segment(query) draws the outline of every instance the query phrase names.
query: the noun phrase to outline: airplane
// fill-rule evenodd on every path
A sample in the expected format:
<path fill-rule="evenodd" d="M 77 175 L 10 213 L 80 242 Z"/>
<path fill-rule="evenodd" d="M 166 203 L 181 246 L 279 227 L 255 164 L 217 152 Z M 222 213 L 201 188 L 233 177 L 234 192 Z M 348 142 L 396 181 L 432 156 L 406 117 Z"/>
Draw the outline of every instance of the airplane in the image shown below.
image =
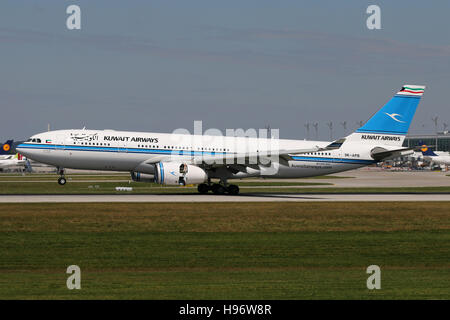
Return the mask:
<path fill-rule="evenodd" d="M 28 163 L 27 159 L 23 159 L 22 155 L 18 154 L 11 154 L 11 151 L 14 140 L 8 140 L 3 144 L 1 145 L 0 150 L 0 169 L 4 169 L 14 167 L 18 167 L 25 166 L 26 169 L 28 164 Z"/>
<path fill-rule="evenodd" d="M 424 161 L 425 160 L 435 164 L 442 165 L 450 165 L 450 155 L 448 154 L 437 154 L 426 146 L 427 145 L 422 145 L 421 150 Z"/>
<path fill-rule="evenodd" d="M 27 166 L 27 160 L 23 159 L 22 155 L 18 154 L 11 154 L 6 156 L 2 156 L 2 158 L 0 158 L 0 169 L 4 169 L 14 167 L 22 167 L 26 168 Z"/>
<path fill-rule="evenodd" d="M 228 180 L 250 177 L 275 178 L 296 178 L 318 176 L 350 170 L 374 164 L 384 160 L 414 153 L 413 149 L 401 147 L 426 86 L 412 85 L 405 85 L 392 98 L 361 127 L 346 137 L 333 141 L 315 141 L 233 136 L 223 136 L 134 132 L 107 130 L 89 130 L 85 129 L 59 130 L 36 134 L 17 147 L 18 152 L 36 161 L 56 166 L 60 175 L 58 182 L 61 186 L 66 183 L 65 168 L 80 169 L 121 171 L 130 172 L 132 181 L 153 182 L 165 185 L 180 185 L 195 184 L 200 193 L 205 194 L 211 191 L 215 194 L 239 194 L 238 185 L 229 184 Z M 210 179 L 219 179 L 219 183 L 212 183 Z"/>

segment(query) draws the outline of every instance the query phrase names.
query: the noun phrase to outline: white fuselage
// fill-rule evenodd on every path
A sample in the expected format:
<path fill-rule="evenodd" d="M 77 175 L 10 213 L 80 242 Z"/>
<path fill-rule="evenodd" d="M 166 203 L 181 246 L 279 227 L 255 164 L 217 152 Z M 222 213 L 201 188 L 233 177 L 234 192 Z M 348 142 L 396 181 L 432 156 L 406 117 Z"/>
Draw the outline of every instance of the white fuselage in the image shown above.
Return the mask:
<path fill-rule="evenodd" d="M 202 157 L 206 157 L 256 152 L 264 152 L 272 150 L 289 150 L 310 149 L 316 147 L 325 147 L 331 143 L 326 141 L 316 141 L 235 137 L 211 136 L 131 132 L 107 130 L 62 130 L 47 132 L 35 135 L 26 142 L 16 148 L 20 153 L 36 161 L 62 168 L 139 172 L 153 174 L 154 163 L 161 161 L 179 161 L 194 160 Z M 342 148 L 320 152 L 304 153 L 293 156 L 293 160 L 279 164 L 272 160 L 271 166 L 277 165 L 276 173 L 260 165 L 249 166 L 245 170 L 233 174 L 227 173 L 227 178 L 239 178 L 255 176 L 260 176 L 270 178 L 292 178 L 322 175 L 349 170 L 375 163 L 370 156 L 370 147 L 365 148 L 359 143 L 347 143 Z M 219 177 L 224 174 L 222 170 L 212 171 L 208 174 L 213 178 Z"/>
<path fill-rule="evenodd" d="M 424 156 L 423 159 L 429 161 L 435 164 L 442 165 L 450 165 L 450 156 L 446 155 L 439 155 L 435 156 Z"/>

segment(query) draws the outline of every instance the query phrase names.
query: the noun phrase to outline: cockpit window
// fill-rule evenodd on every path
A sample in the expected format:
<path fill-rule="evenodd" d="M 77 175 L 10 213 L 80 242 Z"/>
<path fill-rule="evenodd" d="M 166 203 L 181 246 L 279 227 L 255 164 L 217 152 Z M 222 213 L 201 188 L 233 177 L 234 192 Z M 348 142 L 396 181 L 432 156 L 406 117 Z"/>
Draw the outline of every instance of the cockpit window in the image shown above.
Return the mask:
<path fill-rule="evenodd" d="M 38 143 L 41 143 L 41 139 L 37 138 L 39 139 L 36 139 L 37 144 Z"/>
<path fill-rule="evenodd" d="M 32 139 L 31 138 L 26 141 L 28 142 L 32 142 Z"/>

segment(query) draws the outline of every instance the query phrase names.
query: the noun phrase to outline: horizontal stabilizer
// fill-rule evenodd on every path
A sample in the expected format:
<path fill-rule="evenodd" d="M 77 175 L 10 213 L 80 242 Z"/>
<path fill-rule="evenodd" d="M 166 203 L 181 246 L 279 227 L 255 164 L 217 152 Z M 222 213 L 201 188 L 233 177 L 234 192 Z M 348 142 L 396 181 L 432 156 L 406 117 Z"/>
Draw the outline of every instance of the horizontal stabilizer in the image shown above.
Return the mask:
<path fill-rule="evenodd" d="M 395 158 L 412 154 L 415 152 L 412 148 L 404 148 L 392 150 L 388 150 L 384 148 L 380 147 L 377 147 L 371 150 L 371 156 L 374 160 L 379 161 Z"/>

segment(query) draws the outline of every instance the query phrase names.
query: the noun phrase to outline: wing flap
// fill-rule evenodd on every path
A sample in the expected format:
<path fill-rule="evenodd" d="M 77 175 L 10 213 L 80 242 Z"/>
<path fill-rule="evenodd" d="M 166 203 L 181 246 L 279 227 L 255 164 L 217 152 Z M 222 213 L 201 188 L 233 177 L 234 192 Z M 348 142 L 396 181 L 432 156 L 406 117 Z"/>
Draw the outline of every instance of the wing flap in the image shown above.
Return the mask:
<path fill-rule="evenodd" d="M 321 148 L 317 146 L 313 148 L 303 149 L 283 150 L 279 150 L 268 152 L 258 152 L 244 153 L 225 155 L 220 155 L 197 158 L 193 160 L 195 164 L 200 165 L 219 166 L 236 164 L 241 165 L 269 165 L 275 159 L 280 162 L 284 163 L 293 159 L 291 155 L 307 153 L 320 151 L 322 150 L 326 150 L 326 148 Z"/>

